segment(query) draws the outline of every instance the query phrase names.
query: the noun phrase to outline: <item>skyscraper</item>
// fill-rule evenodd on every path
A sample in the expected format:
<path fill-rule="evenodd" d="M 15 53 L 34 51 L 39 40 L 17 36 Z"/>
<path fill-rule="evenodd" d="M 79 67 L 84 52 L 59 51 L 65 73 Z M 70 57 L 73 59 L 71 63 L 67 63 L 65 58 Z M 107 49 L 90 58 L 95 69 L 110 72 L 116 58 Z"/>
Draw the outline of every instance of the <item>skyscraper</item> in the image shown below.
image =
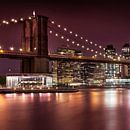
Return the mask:
<path fill-rule="evenodd" d="M 122 48 L 122 54 L 125 58 L 126 59 L 130 61 L 130 46 L 128 42 L 124 44 Z M 127 66 L 127 65 L 122 66 L 124 67 L 124 72 L 125 72 L 124 76 L 130 76 L 130 65 Z"/>
<path fill-rule="evenodd" d="M 117 78 L 121 77 L 121 65 L 117 64 L 105 63 L 105 74 L 106 80 L 107 78 L 110 79 Z M 108 58 L 112 59 L 116 57 L 116 50 L 111 43 L 109 46 L 108 44 L 106 48 L 105 49 L 105 57 Z"/>

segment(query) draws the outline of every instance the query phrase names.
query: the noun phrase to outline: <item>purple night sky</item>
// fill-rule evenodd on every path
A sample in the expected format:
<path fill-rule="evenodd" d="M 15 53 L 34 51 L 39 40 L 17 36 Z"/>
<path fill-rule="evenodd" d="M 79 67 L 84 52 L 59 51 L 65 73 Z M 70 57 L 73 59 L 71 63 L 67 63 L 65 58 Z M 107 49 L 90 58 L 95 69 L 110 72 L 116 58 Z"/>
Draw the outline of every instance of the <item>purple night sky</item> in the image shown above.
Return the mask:
<path fill-rule="evenodd" d="M 0 2 L 0 20 L 21 17 L 26 17 L 32 14 L 32 10 L 36 10 L 37 13 L 40 14 L 47 16 L 51 19 L 64 26 L 75 32 L 77 32 L 82 36 L 84 36 L 93 41 L 93 42 L 104 46 L 104 47 L 108 44 L 113 44 L 116 48 L 119 53 L 121 51 L 120 50 L 124 43 L 130 41 L 130 3 L 123 1 L 124 2 L 118 1 L 112 2 L 112 0 L 103 2 L 102 0 L 96 1 L 92 0 L 88 0 L 84 1 L 83 0 L 77 1 L 77 2 L 73 0 L 70 2 L 66 0 L 67 1 L 59 1 L 55 0 L 55 2 L 50 0 L 48 0 L 48 2 L 43 1 L 43 2 L 36 0 L 38 1 L 25 1 L 23 0 L 22 2 L 18 1 L 14 1 L 10 2 L 6 1 L 4 3 Z M 4 27 L 6 28 L 1 27 L 0 32 L 0 43 L 6 48 L 14 43 L 15 47 L 19 46 L 21 32 L 19 28 L 21 27 L 12 25 L 11 27 Z M 0 74 L 4 74 L 9 72 L 8 69 L 11 68 L 13 73 L 14 72 L 18 72 L 19 70 L 19 61 L 3 59 L 0 59 Z M 50 38 L 49 43 L 49 50 L 52 51 L 55 45 L 56 46 L 60 46 L 59 41 L 55 40 L 52 38 Z"/>

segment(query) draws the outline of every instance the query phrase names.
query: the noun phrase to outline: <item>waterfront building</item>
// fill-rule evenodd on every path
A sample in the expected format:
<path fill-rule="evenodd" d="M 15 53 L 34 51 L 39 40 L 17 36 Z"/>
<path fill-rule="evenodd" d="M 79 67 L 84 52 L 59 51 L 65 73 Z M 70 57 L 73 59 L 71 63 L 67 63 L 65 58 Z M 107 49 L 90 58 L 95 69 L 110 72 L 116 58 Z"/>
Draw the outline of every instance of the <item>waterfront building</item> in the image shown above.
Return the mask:
<path fill-rule="evenodd" d="M 31 74 L 29 74 L 25 73 L 27 74 L 21 73 L 23 74 L 7 74 L 6 79 L 6 87 L 9 88 L 17 87 L 22 88 L 29 88 L 27 89 L 34 88 L 41 88 L 48 87 L 52 87 L 52 76 L 48 74 L 35 74 L 37 73 Z"/>
<path fill-rule="evenodd" d="M 82 78 L 81 73 L 82 67 L 82 63 L 70 61 L 53 61 L 52 63 L 52 67 L 53 83 L 55 85 L 74 85 L 78 84 L 78 86 L 81 82 L 81 84 L 85 81 Z M 84 54 L 80 51 L 76 50 L 65 47 L 63 48 L 58 48 L 57 52 L 56 53 L 60 55 L 67 56 L 81 56 Z"/>
<path fill-rule="evenodd" d="M 74 85 L 72 86 L 81 85 L 102 85 L 104 81 L 104 64 L 88 62 L 82 62 L 66 61 L 60 60 L 62 61 L 53 61 L 52 64 L 52 69 L 53 81 L 53 85 Z M 59 55 L 68 56 L 83 56 L 83 53 L 80 51 L 63 47 L 65 48 L 60 48 L 57 50 L 57 54 Z"/>

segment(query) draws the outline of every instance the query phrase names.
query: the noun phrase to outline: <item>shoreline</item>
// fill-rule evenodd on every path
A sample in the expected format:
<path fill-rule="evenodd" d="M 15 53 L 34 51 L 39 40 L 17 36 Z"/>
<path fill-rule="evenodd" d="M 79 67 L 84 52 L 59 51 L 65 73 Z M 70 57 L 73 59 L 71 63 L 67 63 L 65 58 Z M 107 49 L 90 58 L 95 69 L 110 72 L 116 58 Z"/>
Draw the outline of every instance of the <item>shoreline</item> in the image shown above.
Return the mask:
<path fill-rule="evenodd" d="M 23 90 L 21 89 L 0 89 L 0 94 L 16 93 L 70 93 L 77 92 L 80 90 L 78 89 L 32 89 L 34 90 L 28 89 Z"/>
<path fill-rule="evenodd" d="M 28 89 L 22 90 L 24 89 L 19 89 L 5 88 L 1 88 L 0 90 L 0 94 L 16 93 L 72 93 L 81 91 L 85 90 L 94 89 L 100 89 L 98 90 L 107 89 L 119 89 L 117 88 L 122 89 L 130 89 L 130 87 L 127 86 L 127 87 L 120 86 L 116 87 L 106 86 L 108 87 L 98 87 L 92 86 L 94 87 L 88 86 L 90 87 L 84 87 L 70 88 L 63 88 L 55 89 L 57 88 L 49 89 Z"/>

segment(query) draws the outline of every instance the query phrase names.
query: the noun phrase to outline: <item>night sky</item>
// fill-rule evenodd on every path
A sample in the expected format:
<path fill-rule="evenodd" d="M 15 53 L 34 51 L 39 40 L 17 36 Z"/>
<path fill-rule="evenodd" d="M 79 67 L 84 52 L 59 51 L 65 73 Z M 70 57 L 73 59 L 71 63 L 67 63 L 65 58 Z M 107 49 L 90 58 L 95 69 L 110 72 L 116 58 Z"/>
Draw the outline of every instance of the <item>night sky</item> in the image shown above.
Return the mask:
<path fill-rule="evenodd" d="M 32 10 L 36 10 L 37 14 L 41 14 L 47 16 L 51 19 L 64 26 L 75 32 L 77 32 L 82 36 L 84 36 L 91 40 L 95 43 L 103 45 L 104 47 L 108 44 L 113 44 L 119 53 L 121 48 L 125 42 L 130 42 L 130 3 L 123 1 L 114 1 L 114 2 L 111 0 L 107 1 L 97 0 L 98 1 L 91 0 L 87 0 L 85 1 L 81 0 L 76 2 L 76 0 L 66 1 L 60 1 L 56 0 L 52 1 L 50 0 L 44 1 L 46 0 L 40 1 L 39 0 L 35 1 L 28 0 L 16 1 L 15 0 L 10 2 L 8 1 L 0 2 L 0 20 L 21 17 L 26 17 L 32 14 Z M 17 32 L 16 29 L 21 27 L 15 27 L 11 26 L 13 27 L 6 27 L 5 29 L 1 26 L 0 33 L 0 41 L 2 45 L 6 48 L 9 46 L 13 45 L 12 42 L 15 43 L 16 47 L 20 45 L 20 38 L 21 32 L 19 28 Z M 0 74 L 4 74 L 9 72 L 8 69 L 11 68 L 11 72 L 18 72 L 19 70 L 19 61 L 3 59 L 1 59 L 0 62 Z M 49 50 L 51 51 L 55 50 L 53 48 L 61 45 L 61 42 L 56 40 L 52 38 L 50 38 L 49 43 Z M 9 29 L 10 31 L 7 30 Z"/>

